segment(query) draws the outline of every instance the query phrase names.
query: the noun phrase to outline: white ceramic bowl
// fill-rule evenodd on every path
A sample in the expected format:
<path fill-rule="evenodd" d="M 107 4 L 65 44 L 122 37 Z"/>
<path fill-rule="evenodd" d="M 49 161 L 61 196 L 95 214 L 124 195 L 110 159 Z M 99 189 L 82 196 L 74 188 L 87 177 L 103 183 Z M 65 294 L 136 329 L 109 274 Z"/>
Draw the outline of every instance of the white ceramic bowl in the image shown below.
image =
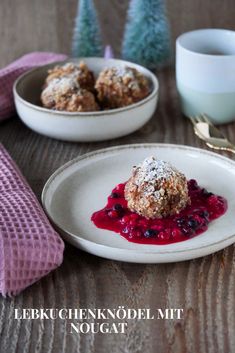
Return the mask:
<path fill-rule="evenodd" d="M 41 134 L 54 138 L 70 141 L 78 141 L 82 142 L 89 141 L 98 141 L 120 137 L 131 133 L 140 128 L 150 119 L 156 108 L 158 97 L 159 85 L 156 76 L 144 67 L 125 61 L 115 59 L 93 58 L 82 58 L 75 60 L 70 59 L 65 62 L 76 62 L 83 60 L 94 73 L 96 77 L 100 71 L 107 67 L 123 67 L 127 65 L 135 68 L 141 72 L 149 79 L 151 86 L 151 92 L 149 96 L 142 100 L 129 106 L 117 109 L 93 112 L 73 112 L 56 111 L 44 108 L 40 104 L 40 95 L 43 83 L 47 75 L 48 69 L 56 65 L 56 63 L 43 66 L 32 70 L 22 75 L 16 80 L 13 90 L 15 103 L 18 114 L 24 123 L 33 130 Z"/>

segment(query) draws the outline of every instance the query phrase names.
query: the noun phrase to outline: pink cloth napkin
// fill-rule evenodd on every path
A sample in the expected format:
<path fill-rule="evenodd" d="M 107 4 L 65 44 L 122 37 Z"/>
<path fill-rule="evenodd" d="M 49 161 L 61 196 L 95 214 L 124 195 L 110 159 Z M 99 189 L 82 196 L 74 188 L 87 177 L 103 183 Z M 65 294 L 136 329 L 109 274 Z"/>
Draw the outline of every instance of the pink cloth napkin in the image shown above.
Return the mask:
<path fill-rule="evenodd" d="M 36 197 L 33 193 L 26 181 L 2 145 L 0 143 L 0 292 L 3 296 L 10 295 L 15 295 L 50 272 L 62 263 L 63 257 L 64 243 L 57 233 L 53 229 L 43 211 Z"/>
<path fill-rule="evenodd" d="M 58 54 L 47 52 L 33 52 L 23 56 L 6 67 L 0 70 L 0 121 L 1 121 L 10 117 L 15 113 L 15 108 L 13 98 L 12 88 L 15 80 L 23 73 L 32 68 L 56 61 L 66 60 L 66 56 L 62 54 Z"/>

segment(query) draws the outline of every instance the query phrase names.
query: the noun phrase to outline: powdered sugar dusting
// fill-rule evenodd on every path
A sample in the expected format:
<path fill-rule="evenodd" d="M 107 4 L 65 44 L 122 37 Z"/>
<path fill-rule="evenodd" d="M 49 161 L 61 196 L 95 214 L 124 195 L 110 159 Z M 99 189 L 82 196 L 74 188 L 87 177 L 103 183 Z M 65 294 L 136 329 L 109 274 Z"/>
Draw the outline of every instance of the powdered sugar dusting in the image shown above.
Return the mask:
<path fill-rule="evenodd" d="M 55 69 L 62 70 L 61 75 L 57 77 L 53 78 L 48 82 L 48 86 L 45 88 L 44 93 L 49 94 L 54 94 L 55 92 L 60 95 L 67 94 L 67 92 L 76 90 L 77 92 L 80 88 L 80 84 L 79 86 L 78 77 L 80 73 L 81 75 L 82 70 L 79 66 L 72 63 L 67 63 L 62 66 L 56 66 Z M 54 73 L 52 69 L 51 72 L 49 70 L 49 73 Z"/>
<path fill-rule="evenodd" d="M 75 70 L 80 72 L 81 70 L 79 66 L 75 64 L 71 63 L 70 64 L 69 62 L 65 64 L 60 67 L 61 68 L 65 70 L 71 69 L 69 70 L 73 71 Z"/>
<path fill-rule="evenodd" d="M 49 73 L 53 73 L 54 69 L 61 70 L 66 75 L 71 75 L 76 76 L 82 73 L 82 68 L 80 66 L 69 62 L 61 66 L 56 66 L 53 70 L 49 70 Z M 83 62 L 79 63 L 82 64 L 83 64 Z"/>
<path fill-rule="evenodd" d="M 133 172 L 132 176 L 128 181 L 125 187 L 125 197 L 128 202 L 128 207 L 130 210 L 135 212 L 150 219 L 157 218 L 161 218 L 169 215 L 173 215 L 179 213 L 187 205 L 189 201 L 187 183 L 186 177 L 169 163 L 165 161 L 156 159 L 152 156 L 147 158 L 140 164 L 133 168 Z"/>
<path fill-rule="evenodd" d="M 135 76 L 133 70 L 129 67 L 127 66 L 123 66 L 125 67 L 116 67 L 114 68 L 115 70 L 116 75 L 119 76 L 124 77 L 122 76 L 127 76 L 133 79 L 135 79 Z"/>
<path fill-rule="evenodd" d="M 143 162 L 136 167 L 135 166 L 135 170 L 138 170 L 138 178 L 137 182 L 139 185 L 146 182 L 155 184 L 156 180 L 163 179 L 168 179 L 176 176 L 179 172 L 169 163 L 165 161 L 156 159 L 152 156 L 147 158 L 143 161 Z"/>
<path fill-rule="evenodd" d="M 80 86 L 75 76 L 73 75 L 69 75 L 67 76 L 63 76 L 60 78 L 55 78 L 50 81 L 48 85 L 44 90 L 43 93 L 47 95 L 57 94 L 62 95 L 67 94 L 69 91 L 74 90 L 79 90 L 80 88 Z"/>
<path fill-rule="evenodd" d="M 156 159 L 152 155 L 151 157 L 146 158 L 143 162 L 136 167 L 134 167 L 135 181 L 137 185 L 144 189 L 144 194 L 147 196 L 153 196 L 157 201 L 163 198 L 167 191 L 162 185 L 165 180 L 170 180 L 172 185 L 179 183 L 179 178 L 183 177 L 183 174 L 181 173 L 169 163 L 165 161 Z"/>
<path fill-rule="evenodd" d="M 136 73 L 131 67 L 126 66 L 124 67 L 119 67 L 115 68 L 115 73 L 121 81 L 123 78 L 128 79 L 128 83 L 127 84 L 130 89 L 135 90 L 139 90 L 140 88 L 140 86 L 137 78 Z"/>

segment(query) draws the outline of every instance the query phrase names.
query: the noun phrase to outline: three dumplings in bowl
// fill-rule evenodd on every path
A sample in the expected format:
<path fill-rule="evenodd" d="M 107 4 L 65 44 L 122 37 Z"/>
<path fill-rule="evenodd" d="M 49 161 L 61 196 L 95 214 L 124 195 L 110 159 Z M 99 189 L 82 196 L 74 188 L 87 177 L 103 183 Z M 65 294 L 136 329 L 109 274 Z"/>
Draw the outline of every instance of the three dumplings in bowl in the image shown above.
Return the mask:
<path fill-rule="evenodd" d="M 101 71 L 96 80 L 93 73 L 83 61 L 77 64 L 73 63 L 67 63 L 61 66 L 58 65 L 48 71 L 48 75 L 45 81 L 41 96 L 41 100 L 43 107 L 55 110 L 73 112 L 87 112 L 119 108 L 124 107 L 142 100 L 150 94 L 150 84 L 148 80 L 144 75 L 134 68 L 127 66 L 122 68 L 118 67 L 105 68 Z"/>

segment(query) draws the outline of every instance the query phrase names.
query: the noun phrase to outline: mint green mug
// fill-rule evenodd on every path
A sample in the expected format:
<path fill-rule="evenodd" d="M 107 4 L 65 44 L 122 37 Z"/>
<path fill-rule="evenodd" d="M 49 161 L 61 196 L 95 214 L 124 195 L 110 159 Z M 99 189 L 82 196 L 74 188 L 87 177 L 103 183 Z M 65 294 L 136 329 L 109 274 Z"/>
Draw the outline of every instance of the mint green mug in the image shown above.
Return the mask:
<path fill-rule="evenodd" d="M 178 37 L 176 41 L 176 79 L 177 87 L 181 103 L 182 112 L 188 117 L 197 115 L 205 112 L 215 124 L 221 124 L 230 122 L 235 120 L 235 31 L 220 29 L 201 29 L 185 33 Z"/>

